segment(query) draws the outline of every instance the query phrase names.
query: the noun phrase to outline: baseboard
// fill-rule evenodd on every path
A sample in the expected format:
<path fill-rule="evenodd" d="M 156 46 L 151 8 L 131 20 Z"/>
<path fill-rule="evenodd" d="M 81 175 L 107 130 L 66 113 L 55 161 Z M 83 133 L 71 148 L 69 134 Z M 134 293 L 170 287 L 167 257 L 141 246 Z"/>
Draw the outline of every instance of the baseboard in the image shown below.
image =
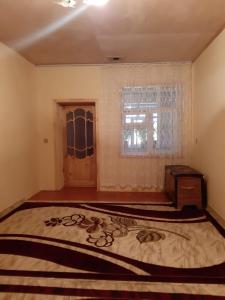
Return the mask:
<path fill-rule="evenodd" d="M 18 201 L 13 204 L 9 207 L 0 211 L 0 218 L 4 217 L 6 215 L 16 208 L 20 206 L 26 199 L 22 199 Z"/>
<path fill-rule="evenodd" d="M 223 228 L 224 230 L 225 228 L 225 221 L 212 207 L 208 206 L 207 209 L 207 210 L 216 220 Z"/>

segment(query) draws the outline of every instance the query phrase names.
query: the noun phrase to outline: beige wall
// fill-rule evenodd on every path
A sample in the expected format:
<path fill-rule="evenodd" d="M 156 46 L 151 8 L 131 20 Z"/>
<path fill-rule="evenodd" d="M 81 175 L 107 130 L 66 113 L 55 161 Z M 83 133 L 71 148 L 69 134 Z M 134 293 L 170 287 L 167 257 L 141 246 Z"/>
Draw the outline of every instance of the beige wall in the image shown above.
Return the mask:
<path fill-rule="evenodd" d="M 15 202 L 28 197 L 38 191 L 38 185 L 36 175 L 36 136 L 34 112 L 35 110 L 33 82 L 34 74 L 34 66 L 29 63 L 13 51 L 4 45 L 0 43 L 0 137 L 1 141 L 0 152 L 0 210 L 10 206 Z"/>
<path fill-rule="evenodd" d="M 56 170 L 55 157 L 55 125 L 56 107 L 55 100 L 68 101 L 76 99 L 84 99 L 89 100 L 96 99 L 97 103 L 100 98 L 100 72 L 98 67 L 87 66 L 87 67 L 69 67 L 40 67 L 36 68 L 37 105 L 38 125 L 38 148 L 39 158 L 38 162 L 39 166 L 39 182 L 40 190 L 53 190 L 57 187 L 56 184 L 57 180 L 55 177 Z M 43 138 L 48 138 L 48 143 L 44 143 Z"/>
<path fill-rule="evenodd" d="M 193 162 L 194 166 L 203 172 L 206 176 L 208 183 L 208 197 L 209 205 L 221 216 L 225 219 L 225 31 L 223 31 L 203 53 L 193 65 L 193 86 L 194 108 L 194 134 L 197 140 L 193 155 Z"/>
<path fill-rule="evenodd" d="M 97 131 L 98 179 L 99 189 L 104 190 L 130 190 L 141 191 L 158 190 L 162 188 L 164 169 L 164 164 L 179 163 L 187 163 L 187 156 L 177 159 L 147 158 L 125 158 L 120 155 L 120 126 L 121 121 L 120 102 L 117 95 L 112 99 L 102 97 L 101 93 L 104 73 L 101 66 L 72 66 L 56 67 L 37 67 L 35 73 L 36 79 L 38 128 L 39 180 L 40 190 L 54 190 L 62 187 L 55 175 L 58 173 L 56 162 L 60 155 L 57 151 L 56 142 L 56 101 L 87 100 L 96 100 L 97 120 Z M 157 83 L 165 77 L 168 80 L 181 80 L 185 82 L 187 87 L 187 98 L 190 98 L 190 87 L 187 82 L 191 84 L 191 68 L 190 64 L 158 64 L 154 65 L 149 65 L 149 75 L 155 74 L 158 75 L 154 77 Z M 154 183 L 160 181 L 160 187 Z M 44 139 L 48 139 L 48 143 L 44 143 Z M 165 73 L 170 75 L 162 77 Z M 189 119 L 187 124 L 192 124 Z M 189 137 L 185 139 L 189 142 Z"/>

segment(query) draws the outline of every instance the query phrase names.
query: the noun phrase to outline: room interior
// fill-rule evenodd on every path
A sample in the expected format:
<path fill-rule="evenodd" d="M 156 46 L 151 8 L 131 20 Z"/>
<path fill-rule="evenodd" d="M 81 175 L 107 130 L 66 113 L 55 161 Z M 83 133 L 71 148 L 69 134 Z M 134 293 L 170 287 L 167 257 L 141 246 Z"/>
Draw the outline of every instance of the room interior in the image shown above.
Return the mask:
<path fill-rule="evenodd" d="M 221 0 L 176 1 L 164 0 L 156 1 L 110 0 L 103 6 L 95 6 L 89 3 L 71 1 L 72 7 L 64 7 L 53 0 L 28 0 L 14 1 L 0 0 L 0 131 L 2 139 L 0 150 L 0 210 L 3 216 L 23 203 L 30 200 L 29 204 L 22 205 L 35 207 L 35 201 L 57 200 L 59 204 L 67 201 L 118 202 L 153 205 L 155 200 L 160 205 L 168 200 L 164 193 L 165 165 L 187 165 L 203 173 L 207 186 L 207 210 L 221 228 L 225 228 L 225 181 L 225 139 L 223 133 L 225 129 L 225 86 L 223 82 L 225 75 L 225 2 Z M 149 153 L 145 155 L 124 155 L 121 140 L 122 125 L 121 96 L 125 87 L 145 87 L 173 83 L 182 84 L 182 104 L 179 109 L 182 115 L 179 137 L 175 139 L 178 146 L 176 153 Z M 76 104 L 94 103 L 95 109 L 96 155 L 96 187 L 85 187 L 64 188 L 63 161 L 63 143 L 59 118 L 59 109 Z M 225 281 L 221 281 L 218 290 L 197 299 L 213 299 L 209 296 L 225 297 Z M 202 213 L 190 216 L 185 211 L 184 218 L 203 218 Z M 17 291 L 17 299 L 32 299 L 24 296 Z M 98 294 L 95 299 L 105 299 L 110 296 Z M 130 294 L 126 299 L 141 296 Z M 178 288 L 177 293 L 190 293 L 182 290 Z M 147 294 L 142 294 L 147 299 L 154 299 Z M 152 291 L 159 293 L 164 289 L 162 284 L 161 289 Z M 142 285 L 139 290 L 148 293 Z M 164 239 L 163 232 L 157 238 Z M 72 299 L 83 299 L 86 295 L 78 297 Z M 55 211 L 59 215 L 59 206 Z M 161 297 L 156 299 L 174 299 Z M 220 247 L 225 247 L 222 240 Z M 96 210 L 93 203 L 91 209 Z M 55 294 L 53 299 L 60 297 Z M 3 291 L 3 296 L 9 294 Z"/>

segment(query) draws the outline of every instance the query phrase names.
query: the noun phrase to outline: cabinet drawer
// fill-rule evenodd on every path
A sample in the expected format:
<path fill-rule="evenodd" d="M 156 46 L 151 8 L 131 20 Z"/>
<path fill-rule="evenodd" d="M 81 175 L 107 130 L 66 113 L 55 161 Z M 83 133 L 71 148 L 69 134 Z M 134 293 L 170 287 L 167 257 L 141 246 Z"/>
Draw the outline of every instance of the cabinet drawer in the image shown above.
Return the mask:
<path fill-rule="evenodd" d="M 201 188 L 201 178 L 197 177 L 188 177 L 184 176 L 186 177 L 179 177 L 177 180 L 177 198 L 179 202 L 179 205 L 184 205 L 190 203 L 194 205 L 200 206 L 201 204 L 202 193 Z"/>

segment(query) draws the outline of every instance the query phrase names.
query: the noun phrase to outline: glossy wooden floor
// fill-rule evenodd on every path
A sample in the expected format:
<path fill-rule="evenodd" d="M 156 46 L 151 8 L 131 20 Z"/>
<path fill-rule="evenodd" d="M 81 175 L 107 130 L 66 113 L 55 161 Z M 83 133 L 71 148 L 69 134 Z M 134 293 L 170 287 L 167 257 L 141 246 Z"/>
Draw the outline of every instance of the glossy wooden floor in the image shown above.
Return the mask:
<path fill-rule="evenodd" d="M 160 202 L 167 202 L 168 200 L 164 193 L 152 192 L 101 192 L 96 190 L 96 188 L 63 188 L 62 190 L 56 191 L 42 191 L 30 198 L 30 200 L 72 200 L 83 201 L 81 200 L 90 201 L 113 202 L 130 202 L 134 203 L 143 202 L 153 202 L 151 201 Z"/>

